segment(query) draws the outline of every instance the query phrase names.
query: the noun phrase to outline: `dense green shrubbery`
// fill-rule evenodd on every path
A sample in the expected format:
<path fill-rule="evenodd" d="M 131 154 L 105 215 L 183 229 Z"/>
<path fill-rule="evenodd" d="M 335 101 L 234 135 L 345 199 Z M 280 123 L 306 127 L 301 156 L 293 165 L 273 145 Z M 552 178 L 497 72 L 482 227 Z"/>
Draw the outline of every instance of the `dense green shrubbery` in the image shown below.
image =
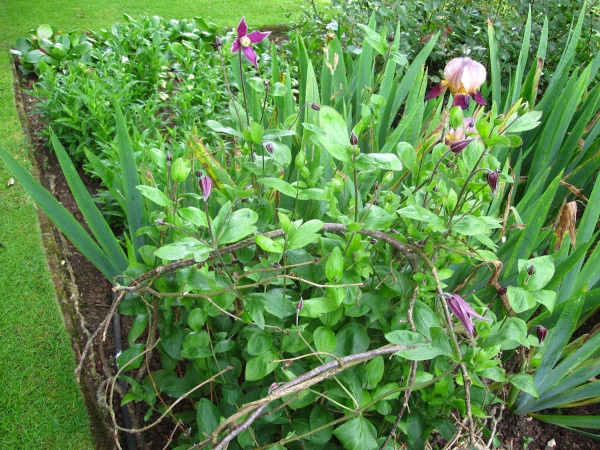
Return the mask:
<path fill-rule="evenodd" d="M 562 407 L 595 398 L 597 366 L 598 333 L 566 345 L 579 324 L 599 307 L 597 263 L 600 247 L 587 254 L 595 241 L 594 226 L 600 214 L 600 183 L 592 181 L 598 165 L 600 89 L 596 83 L 600 54 L 581 71 L 575 67 L 583 14 L 540 102 L 536 101 L 547 39 L 542 35 L 537 59 L 527 62 L 532 21 L 527 23 L 518 61 L 507 84 L 499 69 L 501 59 L 494 31 L 490 26 L 490 74 L 485 108 L 473 102 L 464 110 L 441 97 L 424 103 L 428 76 L 423 68 L 441 36 L 433 36 L 408 63 L 402 55 L 403 34 L 376 27 L 376 16 L 358 29 L 364 35 L 360 55 L 344 51 L 341 29 L 327 38 L 324 54 L 317 60 L 300 37 L 284 52 L 246 43 L 244 30 L 218 40 L 215 48 L 187 35 L 182 23 L 150 18 L 99 34 L 111 51 L 98 55 L 89 80 L 125 79 L 117 98 L 103 98 L 94 130 L 82 132 L 80 121 L 57 111 L 52 125 L 73 152 L 101 141 L 100 152 L 85 151 L 85 158 L 124 212 L 127 235 L 118 243 L 81 185 L 64 149 L 54 136 L 54 147 L 98 245 L 5 152 L 0 154 L 48 214 L 115 285 L 120 313 L 133 317 L 128 349 L 117 358 L 118 370 L 109 383 L 121 377 L 130 387 L 122 402 L 146 404 L 149 423 L 161 415 L 173 418 L 179 450 L 202 442 L 205 446 L 237 448 L 334 448 L 357 449 L 442 446 L 445 441 L 494 445 L 494 418 L 489 415 L 504 399 L 517 412 L 532 413 L 546 407 Z M 168 134 L 181 143 L 190 131 L 155 115 L 158 107 L 171 110 L 185 80 L 193 81 L 191 95 L 206 102 L 230 94 L 228 106 L 198 118 L 188 145 L 169 152 Z M 42 88 L 50 95 L 50 80 L 71 79 L 68 92 L 91 88 L 83 66 L 75 64 L 63 75 L 42 69 Z M 591 198 L 579 226 L 569 213 L 574 195 Z M 235 41 L 250 55 L 259 52 L 259 68 L 248 64 L 241 53 L 229 54 Z M 477 85 L 465 92 L 448 80 L 452 93 L 476 95 Z M 56 94 L 47 104 L 79 104 Z M 102 90 L 80 96 L 92 102 L 105 95 Z M 201 70 L 210 76 L 199 81 L 198 62 L 211 62 Z M 135 127 L 161 127 L 140 135 Z M 552 328 L 542 346 L 543 331 L 536 325 Z M 577 230 L 578 243 L 562 237 Z M 162 104 L 154 97 L 162 92 L 169 96 Z M 178 116 L 195 110 L 186 103 Z M 170 58 L 167 73 L 162 69 L 165 55 Z M 128 124 L 120 110 L 115 100 L 127 111 Z M 556 235 L 549 228 L 558 216 Z M 571 368 L 577 377 L 565 378 Z"/>
<path fill-rule="evenodd" d="M 363 33 L 357 25 L 367 23 L 371 14 L 375 12 L 378 29 L 385 26 L 388 33 L 394 32 L 398 23 L 402 37 L 399 51 L 411 60 L 433 34 L 440 33 L 439 45 L 433 50 L 428 61 L 430 72 L 435 81 L 449 57 L 467 55 L 484 62 L 489 59 L 486 26 L 486 19 L 490 19 L 494 25 L 499 42 L 498 58 L 506 75 L 515 68 L 521 46 L 520 41 L 528 14 L 530 2 L 532 6 L 532 37 L 534 46 L 538 48 L 545 16 L 550 17 L 549 27 L 548 54 L 545 62 L 546 74 L 543 78 L 544 84 L 548 82 L 568 40 L 568 33 L 583 4 L 578 0 L 548 0 L 533 2 L 525 0 L 514 1 L 496 0 L 473 1 L 469 0 L 451 1 L 442 0 L 429 1 L 367 0 L 333 0 L 332 10 L 312 8 L 306 8 L 307 18 L 303 25 L 313 31 L 304 35 L 321 35 L 327 29 L 340 31 L 350 46 L 349 51 L 359 51 Z M 596 0 L 587 1 L 585 19 L 575 62 L 581 64 L 594 57 L 600 49 L 600 2 Z"/>

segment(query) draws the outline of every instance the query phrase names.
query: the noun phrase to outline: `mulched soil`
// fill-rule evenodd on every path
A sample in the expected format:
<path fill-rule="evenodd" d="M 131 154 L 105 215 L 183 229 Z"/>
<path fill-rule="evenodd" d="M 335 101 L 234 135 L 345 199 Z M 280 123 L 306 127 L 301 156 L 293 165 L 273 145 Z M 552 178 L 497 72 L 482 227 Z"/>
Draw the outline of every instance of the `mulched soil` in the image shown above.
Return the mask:
<path fill-rule="evenodd" d="M 98 328 L 108 312 L 112 301 L 111 285 L 57 230 L 44 215 L 39 214 L 49 263 L 66 324 L 71 332 L 73 349 L 78 362 L 89 336 Z M 44 186 L 84 225 L 83 219 L 72 196 L 55 156 L 49 149 L 45 138 L 39 136 L 45 125 L 34 112 L 36 100 L 26 92 L 32 87 L 34 79 L 26 77 L 15 83 L 17 104 L 25 132 L 31 137 L 39 178 Z M 509 450 L 551 450 L 558 449 L 581 450 L 600 450 L 600 443 L 579 434 L 523 416 L 516 416 L 506 411 L 498 427 L 498 434 L 501 444 L 499 448 Z M 92 430 L 97 441 L 99 450 L 111 449 L 115 447 L 111 433 L 107 425 L 110 421 L 101 405 L 105 402 L 103 384 L 107 376 L 103 373 L 97 342 L 93 353 L 84 365 L 80 381 L 92 422 Z M 151 450 L 163 448 L 173 428 L 164 424 L 150 433 L 146 433 L 143 438 L 144 443 L 138 442 L 138 447 Z M 114 343 L 110 332 L 103 346 L 108 364 L 114 368 Z M 586 409 L 587 414 L 600 414 L 599 408 L 595 407 Z M 88 179 L 89 190 L 93 192 L 97 185 Z M 126 336 L 127 324 L 124 324 L 123 336 Z M 117 412 L 119 405 L 114 405 Z"/>

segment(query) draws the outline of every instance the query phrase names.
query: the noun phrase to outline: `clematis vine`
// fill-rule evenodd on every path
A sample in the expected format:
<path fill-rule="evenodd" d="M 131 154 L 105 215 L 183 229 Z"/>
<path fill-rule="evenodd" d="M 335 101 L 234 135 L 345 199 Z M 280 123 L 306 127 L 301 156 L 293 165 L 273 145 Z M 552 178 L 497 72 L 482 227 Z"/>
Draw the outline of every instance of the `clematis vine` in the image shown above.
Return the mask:
<path fill-rule="evenodd" d="M 258 69 L 257 59 L 257 55 L 251 45 L 261 42 L 271 34 L 271 32 L 263 32 L 256 30 L 248 34 L 248 27 L 243 16 L 237 28 L 237 32 L 238 36 L 232 45 L 231 52 L 234 53 L 240 50 L 244 53 L 248 60 Z"/>
<path fill-rule="evenodd" d="M 440 294 L 445 297 L 450 308 L 454 315 L 456 315 L 464 327 L 469 337 L 473 337 L 474 333 L 474 326 L 473 317 L 483 320 L 489 321 L 491 320 L 479 315 L 459 294 Z"/>
<path fill-rule="evenodd" d="M 484 66 L 468 57 L 461 57 L 450 60 L 444 70 L 444 79 L 441 83 L 437 85 L 426 95 L 425 100 L 436 98 L 444 94 L 448 88 L 454 97 L 453 102 L 453 106 L 459 106 L 463 109 L 468 109 L 470 98 L 480 105 L 485 106 L 487 103 L 479 91 L 479 89 L 486 79 L 487 72 Z"/>

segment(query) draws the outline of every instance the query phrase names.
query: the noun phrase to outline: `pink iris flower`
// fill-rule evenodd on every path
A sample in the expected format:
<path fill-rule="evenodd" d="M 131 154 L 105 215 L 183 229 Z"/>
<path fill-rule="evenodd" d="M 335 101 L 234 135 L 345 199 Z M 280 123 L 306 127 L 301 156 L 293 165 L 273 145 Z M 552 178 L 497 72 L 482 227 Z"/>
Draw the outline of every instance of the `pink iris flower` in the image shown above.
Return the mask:
<path fill-rule="evenodd" d="M 479 91 L 479 89 L 486 79 L 487 73 L 485 67 L 480 63 L 468 57 L 461 57 L 450 60 L 444 70 L 444 80 L 433 88 L 426 96 L 425 101 L 443 95 L 447 88 L 454 95 L 453 106 L 459 106 L 463 109 L 468 109 L 470 97 L 480 105 L 485 106 L 487 103 Z"/>
<path fill-rule="evenodd" d="M 232 43 L 231 52 L 234 53 L 241 49 L 250 62 L 256 67 L 258 67 L 257 60 L 257 55 L 251 45 L 261 42 L 271 34 L 271 32 L 263 32 L 256 30 L 248 34 L 248 27 L 243 16 L 237 28 L 238 38 Z"/>
<path fill-rule="evenodd" d="M 478 314 L 462 297 L 457 294 L 447 295 L 448 305 L 453 313 L 456 315 L 463 325 L 466 330 L 469 337 L 473 337 L 474 331 L 474 323 L 472 317 L 475 317 L 482 320 L 490 321 L 490 320 Z"/>

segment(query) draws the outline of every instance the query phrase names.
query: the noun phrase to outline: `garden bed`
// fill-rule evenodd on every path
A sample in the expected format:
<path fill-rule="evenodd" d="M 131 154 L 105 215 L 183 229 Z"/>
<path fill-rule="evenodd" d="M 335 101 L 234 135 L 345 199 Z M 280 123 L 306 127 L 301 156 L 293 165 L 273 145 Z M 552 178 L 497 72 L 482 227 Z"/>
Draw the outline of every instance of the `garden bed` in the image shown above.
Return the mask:
<path fill-rule="evenodd" d="M 47 257 L 66 324 L 71 334 L 74 352 L 78 361 L 89 337 L 100 325 L 109 311 L 112 299 L 111 285 L 95 267 L 84 258 L 41 212 L 39 216 L 43 231 Z M 39 177 L 44 186 L 84 225 L 83 218 L 70 191 L 55 155 L 49 149 L 45 138 L 40 137 L 44 125 L 34 112 L 36 99 L 26 92 L 33 87 L 34 79 L 30 77 L 21 77 L 15 85 L 19 112 L 26 134 L 30 137 L 34 152 Z M 508 450 L 547 450 L 567 448 L 574 450 L 593 450 L 599 447 L 597 441 L 577 433 L 523 416 L 516 416 L 505 410 L 502 421 L 498 425 L 498 435 L 502 443 L 500 448 Z M 93 432 L 100 450 L 113 448 L 108 417 L 102 396 L 104 376 L 97 342 L 82 371 L 80 383 L 92 422 Z M 162 449 L 170 436 L 170 427 L 165 423 L 148 432 L 139 442 L 140 448 Z M 104 352 L 109 364 L 114 367 L 114 343 L 110 333 L 104 344 Z M 92 193 L 99 186 L 84 176 L 87 185 Z M 598 414 L 598 408 L 587 408 L 586 414 Z M 142 423 L 143 411 L 139 411 L 138 421 Z M 589 322 L 596 320 L 594 315 Z"/>

